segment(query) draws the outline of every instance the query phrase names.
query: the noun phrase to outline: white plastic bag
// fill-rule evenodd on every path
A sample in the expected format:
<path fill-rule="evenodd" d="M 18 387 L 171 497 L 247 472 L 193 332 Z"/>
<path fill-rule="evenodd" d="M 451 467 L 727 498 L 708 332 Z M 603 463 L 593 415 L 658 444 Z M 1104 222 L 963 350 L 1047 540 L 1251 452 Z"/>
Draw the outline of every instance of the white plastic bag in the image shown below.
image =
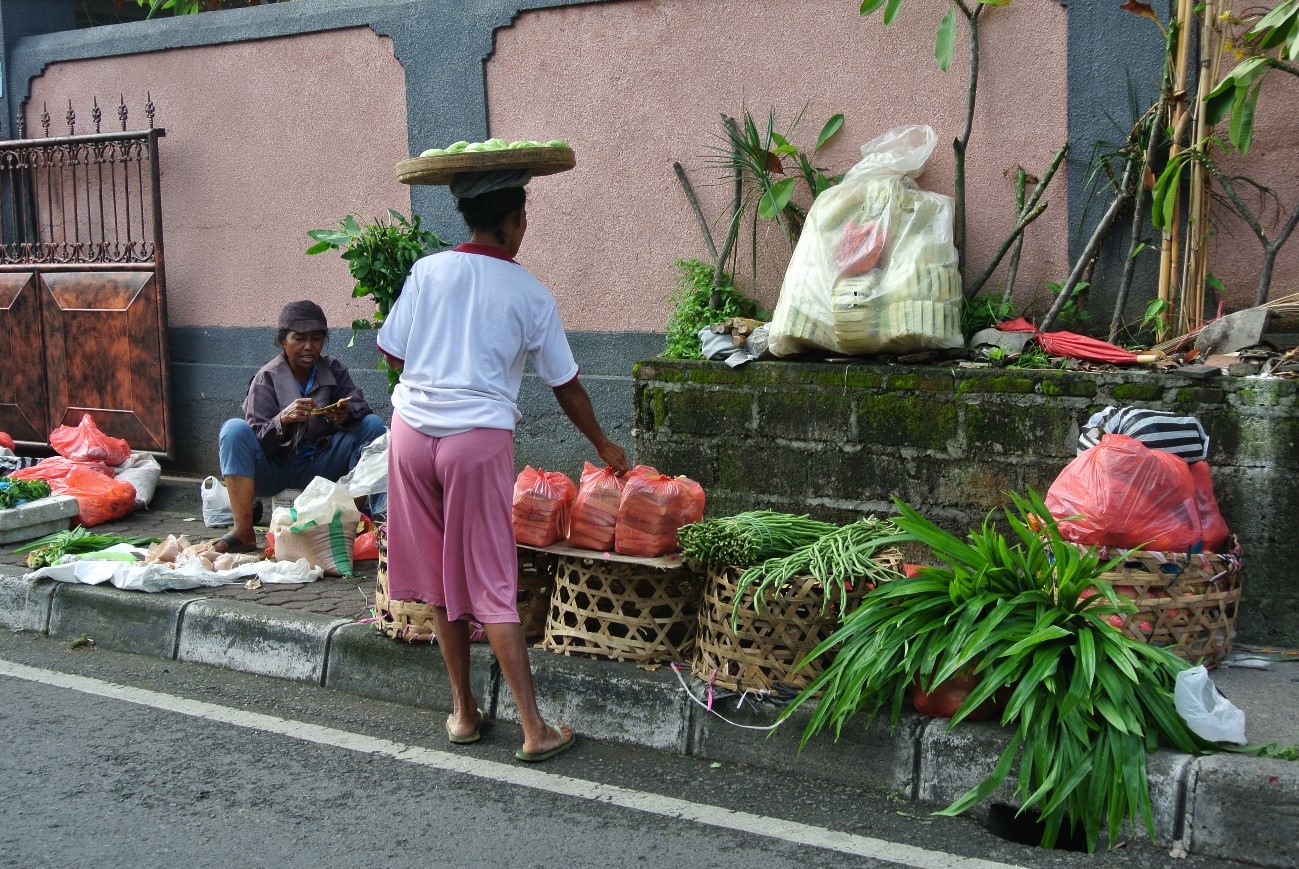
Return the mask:
<path fill-rule="evenodd" d="M 367 445 L 363 450 L 356 466 L 339 480 L 354 497 L 358 497 L 387 492 L 388 451 L 389 435 L 387 431 Z"/>
<path fill-rule="evenodd" d="M 1174 700 L 1176 710 L 1194 733 L 1202 738 L 1212 742 L 1246 744 L 1244 712 L 1229 701 L 1215 686 L 1202 664 L 1180 672 L 1176 677 Z"/>
<path fill-rule="evenodd" d="M 203 481 L 200 488 L 202 510 L 204 522 L 207 527 L 230 527 L 233 523 L 233 517 L 228 493 L 222 481 L 212 476 L 208 476 Z"/>
<path fill-rule="evenodd" d="M 769 350 L 776 356 L 788 356 L 811 350 L 846 354 L 905 353 L 964 347 L 961 323 L 963 296 L 953 237 L 953 211 L 950 197 L 920 190 L 915 182 L 938 141 L 935 131 L 927 126 L 904 126 L 885 133 L 862 147 L 862 159 L 845 176 L 842 182 L 819 195 L 812 205 L 784 279 L 770 326 Z"/>
<path fill-rule="evenodd" d="M 148 508 L 154 495 L 161 476 L 161 466 L 151 454 L 135 452 L 130 455 L 126 461 L 114 468 L 116 478 L 130 482 L 136 489 L 136 505 L 138 509 Z"/>
<path fill-rule="evenodd" d="M 294 561 L 304 558 L 313 565 L 323 568 L 326 574 L 348 576 L 353 575 L 353 549 L 360 513 L 347 487 L 323 477 L 316 477 L 296 499 L 292 507 L 276 507 L 272 514 L 270 532 L 274 539 L 274 552 L 277 561 Z"/>

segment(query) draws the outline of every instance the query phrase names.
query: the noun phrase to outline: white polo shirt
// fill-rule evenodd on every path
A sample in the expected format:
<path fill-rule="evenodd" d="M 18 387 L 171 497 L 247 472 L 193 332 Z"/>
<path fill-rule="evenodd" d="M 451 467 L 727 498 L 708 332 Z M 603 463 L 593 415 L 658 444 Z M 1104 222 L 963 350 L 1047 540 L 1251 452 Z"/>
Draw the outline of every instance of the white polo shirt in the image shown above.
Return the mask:
<path fill-rule="evenodd" d="M 405 363 L 391 401 L 395 410 L 410 426 L 432 437 L 443 437 L 477 428 L 513 429 L 521 417 L 516 402 L 527 359 L 547 386 L 561 386 L 576 377 L 579 370 L 565 335 L 554 298 L 542 283 L 498 248 L 465 243 L 453 249 L 428 256 L 416 262 L 378 334 L 378 348 Z"/>

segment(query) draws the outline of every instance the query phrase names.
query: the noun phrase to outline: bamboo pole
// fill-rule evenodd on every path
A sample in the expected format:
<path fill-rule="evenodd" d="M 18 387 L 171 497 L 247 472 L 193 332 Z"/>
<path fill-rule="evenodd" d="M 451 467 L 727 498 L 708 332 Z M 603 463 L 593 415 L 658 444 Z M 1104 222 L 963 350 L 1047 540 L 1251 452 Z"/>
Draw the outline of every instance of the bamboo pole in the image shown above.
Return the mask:
<path fill-rule="evenodd" d="M 1183 150 L 1181 146 L 1189 116 L 1186 109 L 1186 90 L 1190 48 L 1189 29 L 1194 17 L 1194 0 L 1178 0 L 1178 10 L 1172 26 L 1176 26 L 1177 40 L 1172 77 L 1173 105 L 1172 122 L 1173 134 L 1169 150 L 1169 161 L 1173 160 Z M 1181 257 L 1181 232 L 1182 200 L 1180 186 L 1172 192 L 1174 199 L 1173 220 L 1162 236 L 1159 298 L 1166 303 L 1165 320 L 1171 327 L 1180 295 L 1176 273 Z"/>

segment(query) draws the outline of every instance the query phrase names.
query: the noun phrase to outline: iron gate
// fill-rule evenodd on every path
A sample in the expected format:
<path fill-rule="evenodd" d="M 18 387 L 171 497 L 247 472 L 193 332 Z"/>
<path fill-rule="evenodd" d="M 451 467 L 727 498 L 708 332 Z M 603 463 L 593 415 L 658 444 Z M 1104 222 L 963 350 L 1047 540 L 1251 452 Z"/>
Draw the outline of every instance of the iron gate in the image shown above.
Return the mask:
<path fill-rule="evenodd" d="M 0 330 L 6 350 L 0 350 L 0 428 L 22 444 L 46 444 L 49 432 L 59 425 L 76 425 L 87 412 L 105 433 L 126 439 L 133 449 L 170 456 L 173 448 L 170 423 L 166 301 L 162 234 L 158 141 L 166 132 L 155 126 L 152 100 L 146 106 L 149 129 L 127 131 L 128 111 L 123 101 L 117 108 L 121 131 L 101 132 L 102 114 L 96 101 L 92 114 L 94 132 L 77 135 L 75 113 L 69 102 L 66 135 L 51 136 L 49 111 L 41 112 L 42 138 L 29 138 L 20 119 L 17 140 L 0 142 Z"/>

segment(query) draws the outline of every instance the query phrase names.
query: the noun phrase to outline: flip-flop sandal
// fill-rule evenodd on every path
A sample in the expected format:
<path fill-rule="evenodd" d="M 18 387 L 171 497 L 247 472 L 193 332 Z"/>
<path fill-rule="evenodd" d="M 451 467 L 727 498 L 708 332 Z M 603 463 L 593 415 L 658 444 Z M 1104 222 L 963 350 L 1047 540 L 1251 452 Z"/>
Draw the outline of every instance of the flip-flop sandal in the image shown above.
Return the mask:
<path fill-rule="evenodd" d="M 255 543 L 251 544 L 241 541 L 232 532 L 224 535 L 214 542 L 213 547 L 216 551 L 222 554 L 239 554 L 260 552 L 259 548 Z M 225 544 L 225 549 L 218 549 L 216 544 Z"/>
<path fill-rule="evenodd" d="M 458 745 L 462 745 L 471 744 L 477 742 L 481 739 L 481 733 L 482 725 L 486 721 L 481 709 L 478 709 L 480 724 L 475 730 L 467 734 L 457 734 L 453 732 L 451 720 L 452 716 L 448 716 L 446 727 L 447 736 L 450 743 Z"/>
<path fill-rule="evenodd" d="M 521 749 L 515 752 L 516 759 L 529 763 L 538 763 L 554 757 L 566 751 L 574 746 L 576 741 L 576 734 L 573 733 L 563 742 L 545 751 L 533 753 L 526 752 Z"/>

